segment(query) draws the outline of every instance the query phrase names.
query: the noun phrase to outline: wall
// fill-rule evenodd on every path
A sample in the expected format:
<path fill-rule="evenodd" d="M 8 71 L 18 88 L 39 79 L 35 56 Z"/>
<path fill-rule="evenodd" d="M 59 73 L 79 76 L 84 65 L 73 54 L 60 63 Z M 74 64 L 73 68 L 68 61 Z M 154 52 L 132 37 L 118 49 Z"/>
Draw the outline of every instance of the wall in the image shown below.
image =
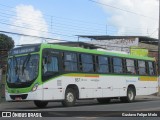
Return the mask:
<path fill-rule="evenodd" d="M 138 46 L 139 39 L 137 38 L 129 38 L 127 39 L 119 39 L 105 40 L 93 40 L 86 43 L 88 43 L 100 46 L 108 50 L 119 51 L 123 51 L 127 53 L 130 53 L 130 47 L 133 46 Z"/>

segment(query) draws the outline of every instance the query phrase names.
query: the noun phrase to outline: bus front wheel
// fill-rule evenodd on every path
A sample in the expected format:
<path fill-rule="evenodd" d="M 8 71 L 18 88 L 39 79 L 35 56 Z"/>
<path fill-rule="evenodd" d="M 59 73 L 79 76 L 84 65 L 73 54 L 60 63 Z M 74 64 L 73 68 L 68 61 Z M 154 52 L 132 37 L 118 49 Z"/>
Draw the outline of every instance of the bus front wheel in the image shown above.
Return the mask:
<path fill-rule="evenodd" d="M 121 97 L 120 99 L 122 102 L 129 103 L 133 102 L 135 99 L 135 92 L 134 88 L 130 87 L 129 87 L 127 91 L 127 96 L 125 97 Z"/>
<path fill-rule="evenodd" d="M 71 88 L 67 88 L 65 94 L 65 98 L 62 102 L 62 105 L 66 107 L 69 107 L 74 106 L 76 100 L 76 96 L 74 90 Z"/>
<path fill-rule="evenodd" d="M 46 101 L 40 101 L 36 100 L 38 101 L 34 101 L 34 103 L 37 107 L 41 108 L 45 108 L 47 106 L 48 102 Z"/>

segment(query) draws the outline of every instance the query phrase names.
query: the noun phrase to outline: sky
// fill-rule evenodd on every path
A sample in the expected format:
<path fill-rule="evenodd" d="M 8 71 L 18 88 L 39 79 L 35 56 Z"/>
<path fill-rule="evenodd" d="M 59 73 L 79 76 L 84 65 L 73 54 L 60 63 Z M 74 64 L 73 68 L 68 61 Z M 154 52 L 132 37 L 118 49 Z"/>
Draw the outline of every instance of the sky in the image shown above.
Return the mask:
<path fill-rule="evenodd" d="M 62 0 L 16 0 L 0 0 L 0 31 L 4 31 L 35 36 L 50 38 L 54 39 L 42 39 L 34 37 L 28 37 L 20 35 L 6 34 L 13 38 L 16 45 L 25 44 L 29 44 L 43 42 L 53 42 L 61 40 L 68 41 L 77 41 L 78 39 L 77 35 L 111 35 L 146 36 L 156 38 L 158 37 L 158 0 Z M 80 40 L 85 40 L 84 38 Z"/>

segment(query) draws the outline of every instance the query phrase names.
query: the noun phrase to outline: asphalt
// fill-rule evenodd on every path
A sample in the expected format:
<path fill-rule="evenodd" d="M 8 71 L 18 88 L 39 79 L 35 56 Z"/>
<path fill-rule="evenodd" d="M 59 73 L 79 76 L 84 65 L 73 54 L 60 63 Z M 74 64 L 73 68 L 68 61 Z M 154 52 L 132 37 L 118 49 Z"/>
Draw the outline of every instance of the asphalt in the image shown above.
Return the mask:
<path fill-rule="evenodd" d="M 44 111 L 45 109 L 39 109 L 36 107 L 35 106 L 32 101 L 28 102 L 1 102 L 0 105 L 0 110 L 17 110 L 21 109 L 28 110 L 40 110 Z M 91 106 L 94 107 L 94 105 L 102 105 L 98 103 L 97 100 L 93 99 L 95 100 L 91 99 L 93 100 L 78 100 L 76 103 L 75 107 L 71 107 L 68 109 L 79 110 L 87 110 L 91 111 L 96 110 L 100 110 L 98 109 L 88 109 L 90 107 L 87 106 Z M 130 104 L 134 104 L 133 103 L 139 104 L 141 102 L 145 102 L 158 101 L 160 100 L 160 96 L 150 95 L 148 96 L 136 96 L 135 100 L 136 101 Z M 64 108 L 63 110 L 67 109 L 66 108 L 62 106 L 60 102 L 50 102 L 46 109 L 48 110 L 55 111 L 58 109 L 58 110 L 62 110 L 60 109 Z M 112 100 L 112 102 L 106 105 L 110 106 L 109 105 L 113 106 L 118 104 L 119 106 L 119 104 L 126 105 L 125 103 L 121 103 L 119 100 L 115 99 L 116 100 Z M 115 106 L 116 110 L 120 110 L 116 107 Z M 75 109 L 77 108 L 81 107 L 80 108 L 82 109 Z M 112 111 L 114 109 L 113 107 Z M 88 108 L 87 108 L 84 107 L 88 107 Z M 86 108 L 85 109 L 84 109 L 82 108 Z M 101 109 L 102 111 L 102 108 Z"/>
<path fill-rule="evenodd" d="M 17 111 L 22 112 L 26 111 L 33 112 L 43 112 L 47 113 L 47 115 L 55 116 L 56 117 L 52 117 L 36 118 L 39 120 L 48 120 L 52 119 L 59 120 L 85 120 L 100 120 L 100 119 L 104 120 L 117 119 L 119 120 L 138 119 L 134 117 L 118 117 L 121 113 L 122 112 L 158 112 L 160 115 L 160 97 L 158 96 L 151 95 L 149 96 L 137 96 L 135 102 L 131 103 L 123 103 L 118 100 L 114 100 L 110 103 L 106 104 L 100 104 L 95 100 L 83 100 L 77 101 L 76 105 L 73 107 L 69 107 L 67 108 L 62 106 L 61 103 L 57 102 L 50 102 L 48 106 L 46 108 L 42 109 L 40 109 L 34 106 L 33 102 L 4 102 L 0 104 L 0 111 Z M 143 120 L 143 119 L 148 120 L 155 120 L 158 118 L 156 117 L 152 117 L 154 118 L 148 117 L 144 117 L 146 118 L 140 117 Z M 9 120 L 7 118 L 0 118 L 1 119 Z M 11 118 L 14 120 L 14 119 L 17 120 L 17 118 Z M 75 117 L 70 117 L 70 116 L 74 116 Z M 24 118 L 22 119 L 26 119 L 28 118 Z M 30 118 L 28 119 L 32 119 L 34 118 Z M 110 117 L 105 117 L 108 116 Z"/>

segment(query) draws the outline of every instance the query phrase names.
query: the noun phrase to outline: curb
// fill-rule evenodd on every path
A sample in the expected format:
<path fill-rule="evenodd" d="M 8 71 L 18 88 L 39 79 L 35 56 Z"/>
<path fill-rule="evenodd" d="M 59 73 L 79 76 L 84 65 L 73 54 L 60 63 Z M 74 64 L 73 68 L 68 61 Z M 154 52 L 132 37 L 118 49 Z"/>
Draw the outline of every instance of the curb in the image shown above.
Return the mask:
<path fill-rule="evenodd" d="M 160 99 L 160 96 L 157 96 L 152 95 L 148 96 L 136 96 L 136 99 Z"/>

